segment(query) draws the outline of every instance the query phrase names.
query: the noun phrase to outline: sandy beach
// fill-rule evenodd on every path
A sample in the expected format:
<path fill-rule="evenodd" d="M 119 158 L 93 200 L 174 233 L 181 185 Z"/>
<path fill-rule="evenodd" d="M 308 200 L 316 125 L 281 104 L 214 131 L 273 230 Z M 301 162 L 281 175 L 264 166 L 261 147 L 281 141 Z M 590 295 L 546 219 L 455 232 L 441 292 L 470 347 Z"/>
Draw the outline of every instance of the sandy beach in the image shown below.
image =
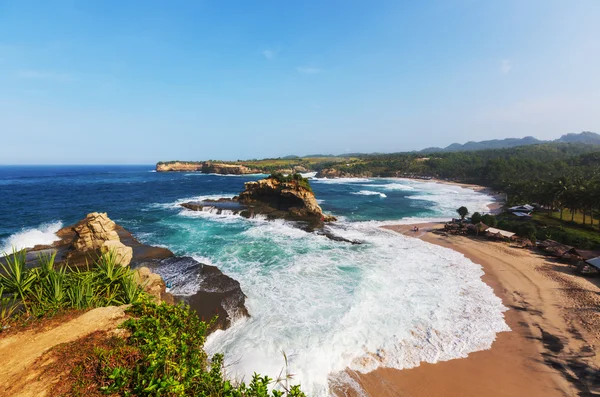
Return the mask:
<path fill-rule="evenodd" d="M 509 309 L 505 314 L 506 322 L 513 331 L 500 333 L 490 350 L 472 353 L 466 358 L 432 364 L 422 363 L 419 367 L 402 370 L 382 368 L 365 375 L 356 373 L 349 374 L 369 396 L 451 396 L 489 396 L 585 396 L 600 395 L 600 358 L 597 354 L 600 337 L 600 279 L 579 277 L 568 265 L 559 263 L 534 251 L 512 247 L 505 243 L 478 240 L 460 236 L 445 236 L 429 232 L 442 224 L 419 224 L 420 232 L 412 232 L 412 225 L 386 226 L 387 229 L 455 250 L 482 266 L 485 274 L 482 278 Z M 336 391 L 341 395 L 358 395 L 355 391 Z"/>

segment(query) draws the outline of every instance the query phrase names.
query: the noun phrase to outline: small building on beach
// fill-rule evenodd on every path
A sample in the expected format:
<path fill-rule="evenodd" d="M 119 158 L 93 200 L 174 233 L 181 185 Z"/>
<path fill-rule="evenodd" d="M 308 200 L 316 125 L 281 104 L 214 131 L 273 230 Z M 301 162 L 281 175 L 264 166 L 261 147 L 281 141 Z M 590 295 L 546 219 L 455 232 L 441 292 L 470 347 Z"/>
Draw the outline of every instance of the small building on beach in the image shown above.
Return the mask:
<path fill-rule="evenodd" d="M 508 209 L 508 211 L 514 214 L 516 213 L 520 213 L 529 215 L 535 208 L 533 206 L 528 204 L 524 204 L 524 205 L 515 206 Z"/>
<path fill-rule="evenodd" d="M 515 235 L 515 233 L 491 227 L 488 227 L 485 231 L 486 237 L 492 238 L 505 239 L 513 239 Z"/>
<path fill-rule="evenodd" d="M 538 246 L 541 249 L 553 256 L 561 258 L 569 251 L 574 249 L 574 247 L 563 244 L 558 242 L 554 240 L 547 239 L 539 243 Z"/>

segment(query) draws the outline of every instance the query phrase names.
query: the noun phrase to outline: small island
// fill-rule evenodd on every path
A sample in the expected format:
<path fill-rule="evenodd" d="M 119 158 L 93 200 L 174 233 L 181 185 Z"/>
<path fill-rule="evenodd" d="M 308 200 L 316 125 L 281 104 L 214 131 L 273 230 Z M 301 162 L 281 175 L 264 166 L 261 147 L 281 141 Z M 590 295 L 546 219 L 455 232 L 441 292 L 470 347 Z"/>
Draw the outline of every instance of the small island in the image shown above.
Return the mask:
<path fill-rule="evenodd" d="M 303 178 L 300 174 L 285 175 L 277 173 L 271 175 L 267 178 L 256 181 L 246 182 L 244 191 L 238 196 L 213 200 L 205 200 L 180 204 L 185 208 L 195 211 L 213 211 L 220 214 L 227 213 L 238 214 L 247 218 L 254 218 L 262 215 L 268 219 L 282 219 L 304 223 L 311 229 L 322 227 L 325 223 L 335 221 L 335 216 L 325 215 L 317 202 L 314 194 L 307 178 Z"/>

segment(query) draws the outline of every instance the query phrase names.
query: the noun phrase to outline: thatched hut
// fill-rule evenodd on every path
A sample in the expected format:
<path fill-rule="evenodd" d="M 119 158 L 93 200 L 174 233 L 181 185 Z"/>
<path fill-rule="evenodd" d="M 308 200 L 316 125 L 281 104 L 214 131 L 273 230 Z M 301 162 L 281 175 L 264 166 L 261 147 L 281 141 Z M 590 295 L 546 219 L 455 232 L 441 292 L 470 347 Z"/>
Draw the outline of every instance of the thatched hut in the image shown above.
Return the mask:
<path fill-rule="evenodd" d="M 549 254 L 553 256 L 561 258 L 569 251 L 575 248 L 558 242 L 554 240 L 547 239 L 539 243 L 537 246 Z"/>

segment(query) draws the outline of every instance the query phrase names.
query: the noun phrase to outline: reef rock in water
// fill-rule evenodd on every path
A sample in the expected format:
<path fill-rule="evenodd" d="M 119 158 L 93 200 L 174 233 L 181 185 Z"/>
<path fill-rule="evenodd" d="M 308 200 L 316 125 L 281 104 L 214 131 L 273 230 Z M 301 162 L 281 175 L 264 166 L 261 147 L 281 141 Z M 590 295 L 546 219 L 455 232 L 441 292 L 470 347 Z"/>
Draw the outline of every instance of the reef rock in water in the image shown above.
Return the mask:
<path fill-rule="evenodd" d="M 326 222 L 336 221 L 335 217 L 324 214 L 317 202 L 315 196 L 306 179 L 302 178 L 298 173 L 293 176 L 285 177 L 272 176 L 258 181 L 246 182 L 244 191 L 237 196 L 230 199 L 206 200 L 199 202 L 191 202 L 180 204 L 185 208 L 196 211 L 204 211 L 222 213 L 226 211 L 250 218 L 263 214 L 268 219 L 282 219 L 307 222 L 312 227 L 320 227 Z"/>

